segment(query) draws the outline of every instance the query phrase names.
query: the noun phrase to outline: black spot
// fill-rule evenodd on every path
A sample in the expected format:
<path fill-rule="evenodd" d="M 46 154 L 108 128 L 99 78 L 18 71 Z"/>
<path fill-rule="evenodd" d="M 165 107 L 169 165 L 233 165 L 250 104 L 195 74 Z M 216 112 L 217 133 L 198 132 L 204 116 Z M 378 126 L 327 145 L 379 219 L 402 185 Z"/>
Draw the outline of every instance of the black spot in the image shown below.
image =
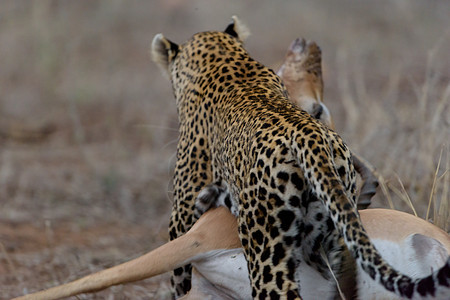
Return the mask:
<path fill-rule="evenodd" d="M 258 179 L 254 173 L 252 173 L 254 172 L 250 173 L 250 185 L 256 185 L 258 181 Z"/>
<path fill-rule="evenodd" d="M 278 217 L 280 220 L 280 225 L 282 230 L 287 231 L 290 227 L 295 218 L 295 214 L 292 211 L 288 210 L 283 210 L 278 213 Z"/>
<path fill-rule="evenodd" d="M 346 221 L 347 223 L 351 223 L 352 221 L 357 220 L 356 214 L 353 212 L 349 212 L 351 213 L 348 213 L 346 217 Z M 345 209 L 345 204 L 344 207 Z"/>
<path fill-rule="evenodd" d="M 315 217 L 316 221 L 318 221 L 318 222 L 322 221 L 323 217 L 323 214 L 321 213 L 317 213 Z"/>
<path fill-rule="evenodd" d="M 402 279 L 398 281 L 398 285 L 399 289 L 401 295 L 406 297 L 407 298 L 411 298 L 414 291 L 414 284 L 412 284 L 411 280 L 408 279 L 410 278 L 406 278 L 403 280 L 402 281 L 403 277 Z"/>
<path fill-rule="evenodd" d="M 302 130 L 305 135 L 308 135 L 313 132 L 310 128 L 304 127 L 303 126 Z"/>
<path fill-rule="evenodd" d="M 435 294 L 435 290 L 434 281 L 431 275 L 419 281 L 417 286 L 417 290 L 421 296 L 425 296 L 429 294 L 431 294 L 433 297 Z"/>
<path fill-rule="evenodd" d="M 302 191 L 304 188 L 304 183 L 303 179 L 299 177 L 297 173 L 292 173 L 291 176 L 291 181 L 295 186 L 298 189 L 296 190 Z"/>
<path fill-rule="evenodd" d="M 264 170 L 265 174 L 265 175 L 270 176 L 270 167 L 268 166 L 266 166 Z"/>
<path fill-rule="evenodd" d="M 262 171 L 258 171 L 257 176 L 259 181 L 260 180 L 262 179 L 262 173 L 263 175 Z"/>
<path fill-rule="evenodd" d="M 259 187 L 258 191 L 258 195 L 264 197 L 267 195 L 267 189 L 263 187 Z"/>
<path fill-rule="evenodd" d="M 280 207 L 284 205 L 284 203 L 282 199 L 276 194 L 272 193 L 269 194 L 269 199 L 274 200 L 275 200 L 275 205 L 276 207 Z"/>
<path fill-rule="evenodd" d="M 263 168 L 264 166 L 264 161 L 261 159 L 259 159 L 257 163 L 257 167 L 259 168 Z"/>
<path fill-rule="evenodd" d="M 262 245 L 264 236 L 261 231 L 257 230 L 259 231 L 257 231 L 253 233 L 252 232 L 252 237 L 256 242 L 258 245 Z"/>
<path fill-rule="evenodd" d="M 381 280 L 383 285 L 386 289 L 390 291 L 394 291 L 395 289 L 394 282 L 395 284 L 394 279 L 395 275 L 394 274 L 390 274 L 388 278 L 383 280 L 383 279 Z"/>
<path fill-rule="evenodd" d="M 287 295 L 287 299 L 290 300 L 296 299 L 298 298 L 295 292 L 290 290 L 291 291 L 288 291 Z"/>
<path fill-rule="evenodd" d="M 438 280 L 439 284 L 440 285 L 448 287 L 450 287 L 450 279 L 449 281 L 450 275 L 450 260 L 447 260 L 447 262 L 445 266 L 440 269 L 437 275 Z"/>
<path fill-rule="evenodd" d="M 265 248 L 261 255 L 261 262 L 265 262 L 270 256 L 271 252 L 269 247 Z"/>
<path fill-rule="evenodd" d="M 271 178 L 270 185 L 270 186 L 272 189 L 276 189 L 276 186 L 274 178 Z"/>
<path fill-rule="evenodd" d="M 258 289 L 260 289 L 260 278 L 258 278 L 254 283 L 255 287 Z M 253 273 L 252 271 L 252 277 L 255 278 L 259 275 L 258 274 L 256 271 L 256 269 Z M 259 270 L 258 266 L 257 269 Z"/>
<path fill-rule="evenodd" d="M 375 279 L 376 273 L 374 267 L 370 265 L 368 265 L 367 267 L 366 265 L 366 270 L 369 276 L 373 279 Z"/>
<path fill-rule="evenodd" d="M 294 195 L 295 196 L 292 196 L 289 200 L 290 205 L 294 207 L 299 207 L 300 203 L 300 198 Z"/>
<path fill-rule="evenodd" d="M 177 236 L 177 234 L 175 228 L 172 228 L 170 231 L 170 239 L 172 240 L 176 238 Z M 177 216 L 178 218 L 178 215 Z"/>
<path fill-rule="evenodd" d="M 275 291 L 271 291 L 269 295 L 271 300 L 276 300 L 280 299 L 280 295 Z"/>
<path fill-rule="evenodd" d="M 287 246 L 291 246 L 292 245 L 294 241 L 293 237 L 289 236 L 285 236 L 283 240 Z"/>
<path fill-rule="evenodd" d="M 348 211 L 352 209 L 353 206 L 349 203 L 345 203 L 343 207 L 344 211 Z"/>
<path fill-rule="evenodd" d="M 256 221 L 259 225 L 263 226 L 266 222 L 265 215 L 261 215 L 263 216 L 257 218 Z"/>
<path fill-rule="evenodd" d="M 272 281 L 273 277 L 272 273 L 271 275 L 271 270 L 270 266 L 265 266 L 263 270 L 263 281 L 264 283 L 268 283 L 268 282 Z"/>
<path fill-rule="evenodd" d="M 287 181 L 289 180 L 289 174 L 285 172 L 281 171 L 279 173 L 278 171 L 277 178 L 279 178 L 280 180 Z"/>
<path fill-rule="evenodd" d="M 271 232 L 270 230 L 270 234 L 271 238 L 275 238 L 279 236 L 279 231 L 277 227 L 272 227 Z"/>
<path fill-rule="evenodd" d="M 280 289 L 281 291 L 283 283 L 284 282 L 283 277 L 283 273 L 281 272 L 277 272 L 276 275 L 276 284 L 279 290 Z"/>
<path fill-rule="evenodd" d="M 301 148 L 304 148 L 305 144 L 305 139 L 302 137 L 300 140 L 300 144 Z"/>
<path fill-rule="evenodd" d="M 178 268 L 174 270 L 174 275 L 178 276 L 182 275 L 183 271 L 184 271 L 182 267 L 180 268 Z"/>
<path fill-rule="evenodd" d="M 227 195 L 224 201 L 225 204 L 227 208 L 231 209 L 232 205 L 230 198 L 230 197 L 231 196 Z"/>
<path fill-rule="evenodd" d="M 279 243 L 275 245 L 272 260 L 273 265 L 276 266 L 280 263 L 280 260 L 284 258 L 286 254 L 285 255 L 285 250 L 282 244 L 280 243 Z"/>
<path fill-rule="evenodd" d="M 185 293 L 191 289 L 191 283 L 190 279 L 185 279 L 184 278 L 183 283 L 180 284 L 181 287 L 184 292 Z"/>
<path fill-rule="evenodd" d="M 341 166 L 338 170 L 339 175 L 342 177 L 344 177 L 346 173 L 346 170 L 344 166 Z"/>
<path fill-rule="evenodd" d="M 295 273 L 296 269 L 296 264 L 294 259 L 292 258 L 288 260 L 287 265 L 288 271 L 289 269 L 288 275 L 288 279 L 293 280 L 294 280 Z"/>
<path fill-rule="evenodd" d="M 255 222 L 254 219 L 248 219 L 247 217 L 247 225 L 249 228 L 253 228 L 255 226 Z"/>

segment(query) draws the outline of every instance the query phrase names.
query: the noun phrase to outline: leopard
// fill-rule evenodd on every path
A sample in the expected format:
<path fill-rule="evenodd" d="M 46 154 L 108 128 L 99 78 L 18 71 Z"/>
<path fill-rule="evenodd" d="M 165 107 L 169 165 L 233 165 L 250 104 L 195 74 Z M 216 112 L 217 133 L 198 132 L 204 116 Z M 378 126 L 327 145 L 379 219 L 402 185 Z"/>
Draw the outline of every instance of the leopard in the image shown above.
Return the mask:
<path fill-rule="evenodd" d="M 308 288 L 297 279 L 296 272 L 300 263 L 307 263 L 326 275 L 326 263 L 320 252 L 326 253 L 332 266 L 339 268 L 343 263 L 340 253 L 348 250 L 362 269 L 373 279 L 386 289 L 408 299 L 422 299 L 428 297 L 446 298 L 450 291 L 450 257 L 444 266 L 425 278 L 413 279 L 400 273 L 387 264 L 371 242 L 361 222 L 356 206 L 356 183 L 351 151 L 338 134 L 289 101 L 287 91 L 278 75 L 251 57 L 244 47 L 245 27 L 236 16 L 224 31 L 208 31 L 195 34 L 180 46 L 158 33 L 152 41 L 152 57 L 170 78 L 176 101 L 179 121 L 179 138 L 173 184 L 174 194 L 169 230 L 171 240 L 186 233 L 196 221 L 195 200 L 202 189 L 218 181 L 230 195 L 229 200 L 236 203 L 239 236 L 247 262 L 253 299 L 301 299 L 301 291 Z M 174 270 L 172 280 L 177 298 L 190 289 L 190 265 Z"/>
<path fill-rule="evenodd" d="M 297 38 L 292 41 L 287 50 L 284 61 L 276 73 L 282 80 L 289 94 L 289 100 L 293 102 L 323 124 L 334 130 L 334 122 L 328 108 L 323 101 L 322 53 L 321 49 L 314 41 L 306 40 L 303 38 Z M 235 202 L 231 202 L 230 195 L 220 181 L 210 184 L 201 190 L 196 199 L 194 215 L 198 218 L 211 208 L 215 208 L 221 206 L 228 208 L 232 214 L 236 216 L 238 207 Z M 365 160 L 352 153 L 353 164 L 357 172 L 361 176 L 362 184 L 357 200 L 357 206 L 358 210 L 367 208 L 371 203 L 371 199 L 375 194 L 379 184 L 378 180 L 379 174 L 371 164 Z"/>

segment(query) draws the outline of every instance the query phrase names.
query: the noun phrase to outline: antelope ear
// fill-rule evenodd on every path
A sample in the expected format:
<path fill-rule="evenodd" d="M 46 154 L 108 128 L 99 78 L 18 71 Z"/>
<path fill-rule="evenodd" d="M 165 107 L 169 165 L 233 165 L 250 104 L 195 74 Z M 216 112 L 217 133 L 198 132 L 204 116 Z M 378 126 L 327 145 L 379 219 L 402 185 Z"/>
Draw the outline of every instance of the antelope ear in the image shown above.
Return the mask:
<path fill-rule="evenodd" d="M 229 34 L 232 36 L 238 38 L 242 43 L 250 34 L 250 32 L 246 25 L 241 22 L 237 16 L 233 16 L 232 18 L 232 22 L 228 25 L 224 32 Z"/>
<path fill-rule="evenodd" d="M 160 68 L 166 75 L 169 75 L 169 67 L 170 63 L 174 60 L 177 55 L 179 50 L 179 46 L 164 37 L 163 34 L 156 34 L 152 42 L 151 49 L 151 55 L 152 59 Z"/>

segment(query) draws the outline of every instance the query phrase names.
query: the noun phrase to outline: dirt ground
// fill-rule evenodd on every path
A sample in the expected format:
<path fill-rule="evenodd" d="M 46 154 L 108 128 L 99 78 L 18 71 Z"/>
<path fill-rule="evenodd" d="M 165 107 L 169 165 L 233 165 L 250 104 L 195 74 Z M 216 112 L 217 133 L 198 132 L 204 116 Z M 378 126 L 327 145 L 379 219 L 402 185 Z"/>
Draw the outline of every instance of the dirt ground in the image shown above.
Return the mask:
<path fill-rule="evenodd" d="M 149 58 L 148 49 L 153 36 L 160 32 L 173 41 L 181 43 L 197 31 L 224 29 L 235 13 L 248 25 L 252 34 L 245 45 L 253 57 L 274 69 L 281 64 L 287 46 L 298 36 L 314 40 L 322 47 L 325 88 L 325 100 L 336 122 L 337 130 L 352 149 L 372 163 L 384 178 L 384 183 L 373 201 L 373 207 L 392 207 L 414 213 L 407 201 L 411 200 L 418 215 L 431 220 L 448 232 L 450 228 L 449 206 L 450 168 L 450 19 L 450 2 L 445 0 L 423 1 L 283 1 L 157 1 L 10 1 L 1 2 L 0 17 L 0 208 L 0 299 L 5 299 L 57 285 L 128 260 L 157 247 L 166 242 L 177 134 L 176 108 L 170 85 Z M 111 288 L 93 295 L 83 295 L 78 299 L 170 299 L 168 274 L 144 281 Z"/>

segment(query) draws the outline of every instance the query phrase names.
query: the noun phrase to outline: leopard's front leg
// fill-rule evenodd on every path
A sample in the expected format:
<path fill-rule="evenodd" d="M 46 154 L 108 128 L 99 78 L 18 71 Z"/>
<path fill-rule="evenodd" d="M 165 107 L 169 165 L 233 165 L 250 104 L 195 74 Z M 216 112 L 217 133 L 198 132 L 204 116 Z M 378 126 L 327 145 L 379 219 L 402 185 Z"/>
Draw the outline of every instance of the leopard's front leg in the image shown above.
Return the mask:
<path fill-rule="evenodd" d="M 170 241 L 184 234 L 190 229 L 197 219 L 194 214 L 195 200 L 199 192 L 204 186 L 212 181 L 212 176 L 210 159 L 206 141 L 201 135 L 191 138 L 181 132 L 177 152 L 177 159 L 174 176 L 174 195 L 172 212 L 170 219 L 169 231 Z M 186 266 L 173 270 L 171 281 L 176 298 L 183 296 L 191 289 L 191 264 Z"/>

